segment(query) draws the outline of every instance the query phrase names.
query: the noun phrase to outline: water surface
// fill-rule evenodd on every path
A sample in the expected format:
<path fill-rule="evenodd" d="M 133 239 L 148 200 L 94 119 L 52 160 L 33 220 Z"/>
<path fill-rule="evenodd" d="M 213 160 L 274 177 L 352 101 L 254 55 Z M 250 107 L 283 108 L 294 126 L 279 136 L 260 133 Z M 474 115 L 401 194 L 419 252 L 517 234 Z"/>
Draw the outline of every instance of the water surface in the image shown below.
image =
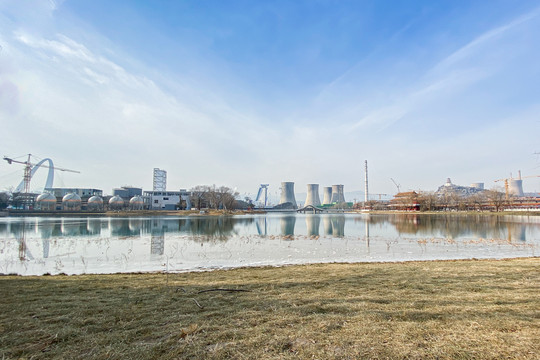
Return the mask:
<path fill-rule="evenodd" d="M 213 217 L 63 218 L 0 218 L 0 273 L 25 275 L 138 272 L 157 271 L 186 271 L 247 266 L 334 262 L 359 262 L 483 258 L 505 258 L 538 256 L 540 245 L 540 217 L 514 216 L 486 216 L 401 214 L 396 215 L 340 214 L 269 214 Z"/>

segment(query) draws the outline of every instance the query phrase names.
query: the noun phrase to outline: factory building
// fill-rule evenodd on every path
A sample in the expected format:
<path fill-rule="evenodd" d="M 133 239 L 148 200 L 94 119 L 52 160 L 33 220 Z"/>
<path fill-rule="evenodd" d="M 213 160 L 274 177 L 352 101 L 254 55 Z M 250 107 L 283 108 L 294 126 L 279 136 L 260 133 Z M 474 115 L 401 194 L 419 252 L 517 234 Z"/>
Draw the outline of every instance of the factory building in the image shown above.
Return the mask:
<path fill-rule="evenodd" d="M 128 201 L 135 196 L 142 196 L 143 191 L 142 188 L 133 187 L 129 186 L 124 186 L 122 187 L 113 189 L 113 196 L 119 196 L 123 199 Z"/>
<path fill-rule="evenodd" d="M 95 195 L 98 196 L 103 196 L 103 191 L 99 189 L 83 188 L 44 188 L 45 192 L 53 194 L 57 198 L 62 198 L 66 195 L 72 193 L 76 194 L 82 199 L 87 199 Z"/>
<path fill-rule="evenodd" d="M 103 191 L 99 189 L 89 188 L 45 188 L 43 192 L 51 194 L 56 198 L 56 204 L 53 208 L 52 202 L 47 204 L 36 204 L 38 209 L 42 210 L 46 209 L 50 211 L 57 210 L 68 210 L 73 211 L 86 210 L 88 201 L 91 197 L 103 197 Z M 75 205 L 78 200 L 79 204 Z M 45 200 L 42 198 L 38 200 Z"/>
<path fill-rule="evenodd" d="M 166 210 L 187 209 L 191 208 L 190 196 L 190 192 L 184 189 L 179 190 L 181 191 L 145 191 L 143 196 L 145 207 L 151 210 Z"/>

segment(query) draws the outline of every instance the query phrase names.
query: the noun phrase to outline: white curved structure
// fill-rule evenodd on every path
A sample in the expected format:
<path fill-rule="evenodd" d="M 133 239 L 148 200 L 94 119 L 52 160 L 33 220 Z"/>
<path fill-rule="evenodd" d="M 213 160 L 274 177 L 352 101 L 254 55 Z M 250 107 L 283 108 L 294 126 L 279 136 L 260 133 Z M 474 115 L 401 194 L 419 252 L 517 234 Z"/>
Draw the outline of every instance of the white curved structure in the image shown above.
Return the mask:
<path fill-rule="evenodd" d="M 321 205 L 319 194 L 319 184 L 307 184 L 307 195 L 306 200 L 304 206 L 312 205 L 313 206 L 317 207 Z"/>
<path fill-rule="evenodd" d="M 280 204 L 291 203 L 295 209 L 297 205 L 295 198 L 294 189 L 294 182 L 282 182 L 281 185 L 281 193 Z"/>
<path fill-rule="evenodd" d="M 49 170 L 48 169 L 48 174 L 44 189 L 52 188 L 53 187 L 54 175 L 54 165 L 51 159 L 49 158 L 45 158 L 38 162 L 31 170 L 30 175 L 30 180 L 34 175 L 35 173 L 43 163 L 47 161 Z M 23 191 L 25 187 L 25 180 L 23 180 L 17 187 L 14 191 L 14 193 L 18 193 Z"/>
<path fill-rule="evenodd" d="M 332 187 L 324 187 L 323 190 L 323 204 L 326 205 L 327 205 L 332 203 L 331 198 L 332 200 Z"/>
<path fill-rule="evenodd" d="M 343 203 L 345 202 L 344 193 L 344 185 L 332 185 L 332 194 L 331 203 Z"/>

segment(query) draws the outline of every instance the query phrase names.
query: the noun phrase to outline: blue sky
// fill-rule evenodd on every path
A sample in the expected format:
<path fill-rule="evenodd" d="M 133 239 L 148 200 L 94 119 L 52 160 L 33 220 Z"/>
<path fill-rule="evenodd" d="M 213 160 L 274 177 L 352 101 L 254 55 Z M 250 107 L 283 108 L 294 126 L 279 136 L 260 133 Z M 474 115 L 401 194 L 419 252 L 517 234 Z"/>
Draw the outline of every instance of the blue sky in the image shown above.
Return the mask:
<path fill-rule="evenodd" d="M 296 181 L 297 192 L 303 192 L 307 183 L 344 184 L 346 191 L 363 190 L 363 160 L 369 160 L 371 192 L 395 194 L 394 178 L 404 190 L 434 190 L 449 177 L 459 185 L 485 181 L 487 189 L 497 185 L 493 181 L 521 170 L 524 175 L 540 175 L 538 134 L 540 129 L 540 1 L 210 1 L 0 0 L 0 115 L 3 155 L 14 156 L 30 153 L 51 158 L 60 166 L 81 170 L 82 175 L 62 175 L 62 186 L 98 187 L 110 194 L 112 188 L 129 184 L 150 189 L 153 167 L 167 169 L 169 189 L 188 188 L 202 183 L 235 186 L 241 193 L 256 192 L 259 183 L 270 183 L 272 192 L 277 192 L 281 181 Z M 0 186 L 7 187 L 23 173 L 5 163 L 0 164 Z M 525 191 L 540 191 L 540 177 L 525 180 Z"/>

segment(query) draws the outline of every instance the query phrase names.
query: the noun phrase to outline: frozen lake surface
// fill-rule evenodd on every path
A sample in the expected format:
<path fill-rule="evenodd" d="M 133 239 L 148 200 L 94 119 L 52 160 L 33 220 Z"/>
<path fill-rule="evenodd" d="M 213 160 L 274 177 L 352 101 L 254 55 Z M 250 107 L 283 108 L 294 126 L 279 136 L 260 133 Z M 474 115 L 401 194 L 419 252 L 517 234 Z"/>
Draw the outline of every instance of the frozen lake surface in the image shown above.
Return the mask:
<path fill-rule="evenodd" d="M 516 216 L 494 216 L 446 214 L 436 215 L 408 214 L 384 215 L 354 214 L 284 214 L 277 214 L 210 217 L 77 218 L 0 218 L 0 273 L 28 275 L 57 274 L 82 274 L 166 271 L 173 272 L 251 266 L 335 262 L 376 262 L 447 259 L 531 257 L 540 255 L 540 217 Z"/>

